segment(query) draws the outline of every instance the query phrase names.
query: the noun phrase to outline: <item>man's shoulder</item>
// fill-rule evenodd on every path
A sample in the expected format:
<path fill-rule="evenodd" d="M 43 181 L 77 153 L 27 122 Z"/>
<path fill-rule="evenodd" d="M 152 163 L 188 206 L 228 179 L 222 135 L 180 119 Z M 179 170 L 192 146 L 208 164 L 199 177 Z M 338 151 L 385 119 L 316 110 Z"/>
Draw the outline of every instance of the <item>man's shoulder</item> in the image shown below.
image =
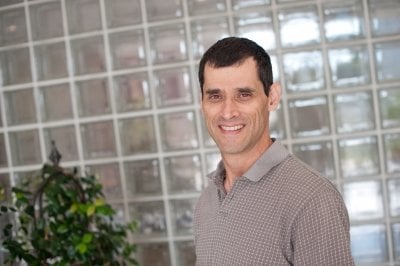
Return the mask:
<path fill-rule="evenodd" d="M 271 177 L 277 185 L 281 187 L 283 191 L 288 194 L 295 195 L 306 200 L 319 194 L 324 193 L 329 194 L 332 196 L 340 196 L 338 191 L 334 185 L 325 177 L 320 173 L 302 161 L 291 153 L 284 161 L 275 168 L 271 174 Z"/>
<path fill-rule="evenodd" d="M 329 180 L 319 172 L 313 168 L 309 165 L 299 159 L 299 158 L 292 154 L 289 154 L 281 164 L 277 168 L 275 173 L 283 178 L 291 179 L 294 182 L 300 182 L 312 185 L 312 184 L 316 185 L 327 184 L 331 184 Z"/>

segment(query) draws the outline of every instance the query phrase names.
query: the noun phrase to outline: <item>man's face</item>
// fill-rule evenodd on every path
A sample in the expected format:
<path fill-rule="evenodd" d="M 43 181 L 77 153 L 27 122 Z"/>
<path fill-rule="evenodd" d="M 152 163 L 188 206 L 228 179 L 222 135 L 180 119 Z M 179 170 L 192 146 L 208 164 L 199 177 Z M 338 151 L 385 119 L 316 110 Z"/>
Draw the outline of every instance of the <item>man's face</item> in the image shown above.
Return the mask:
<path fill-rule="evenodd" d="M 218 68 L 214 68 L 206 64 L 204 72 L 204 82 L 202 100 L 202 110 L 209 133 L 217 144 L 223 156 L 226 155 L 250 155 L 263 152 L 269 146 L 269 112 L 271 109 L 270 98 L 265 95 L 263 85 L 259 78 L 256 63 L 253 58 L 248 58 L 239 65 Z"/>

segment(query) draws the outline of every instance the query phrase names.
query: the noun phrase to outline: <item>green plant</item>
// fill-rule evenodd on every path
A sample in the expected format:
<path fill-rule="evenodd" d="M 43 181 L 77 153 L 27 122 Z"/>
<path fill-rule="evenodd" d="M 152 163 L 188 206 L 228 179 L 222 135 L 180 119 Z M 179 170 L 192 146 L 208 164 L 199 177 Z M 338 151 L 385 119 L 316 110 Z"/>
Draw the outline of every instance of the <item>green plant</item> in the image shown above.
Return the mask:
<path fill-rule="evenodd" d="M 3 230 L 3 247 L 9 251 L 9 264 L 22 261 L 32 266 L 55 265 L 137 265 L 134 255 L 136 246 L 127 241 L 128 232 L 134 232 L 137 226 L 135 222 L 124 225 L 115 224 L 112 219 L 115 212 L 111 206 L 105 202 L 102 192 L 102 187 L 94 175 L 78 177 L 75 171 L 69 174 L 55 163 L 54 165 L 45 164 L 40 172 L 41 184 L 33 193 L 28 190 L 16 187 L 11 188 L 14 195 L 13 205 L 1 206 L 0 215 L 11 215 L 15 216 L 14 222 L 6 225 Z"/>

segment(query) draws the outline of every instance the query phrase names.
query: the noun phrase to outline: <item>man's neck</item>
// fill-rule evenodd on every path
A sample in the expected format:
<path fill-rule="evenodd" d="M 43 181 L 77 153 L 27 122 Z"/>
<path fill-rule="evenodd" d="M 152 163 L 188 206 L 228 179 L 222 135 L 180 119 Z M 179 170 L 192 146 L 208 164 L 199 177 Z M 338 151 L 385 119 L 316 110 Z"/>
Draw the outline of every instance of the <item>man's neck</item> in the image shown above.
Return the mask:
<path fill-rule="evenodd" d="M 251 167 L 261 156 L 273 143 L 270 138 L 268 145 L 264 148 L 253 151 L 247 153 L 237 154 L 223 154 L 222 157 L 225 169 L 225 174 L 224 185 L 226 192 L 230 191 L 235 181 L 251 168 Z"/>

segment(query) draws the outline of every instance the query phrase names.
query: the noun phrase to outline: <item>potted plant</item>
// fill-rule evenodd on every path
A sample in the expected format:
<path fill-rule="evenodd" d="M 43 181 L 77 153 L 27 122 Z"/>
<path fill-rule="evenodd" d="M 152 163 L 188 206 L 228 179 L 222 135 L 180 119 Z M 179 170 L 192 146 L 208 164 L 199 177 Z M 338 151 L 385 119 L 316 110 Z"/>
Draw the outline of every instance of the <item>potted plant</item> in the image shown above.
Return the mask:
<path fill-rule="evenodd" d="M 128 233 L 135 231 L 137 227 L 135 221 L 124 225 L 113 223 L 113 217 L 115 212 L 111 206 L 107 204 L 102 193 L 102 187 L 95 175 L 78 176 L 76 169 L 70 173 L 59 166 L 60 155 L 54 146 L 50 157 L 53 164 L 45 164 L 39 173 L 41 180 L 40 186 L 33 191 L 19 187 L 12 187 L 14 197 L 13 204 L 1 206 L 0 215 L 10 215 L 14 216 L 13 222 L 6 224 L 3 229 L 3 246 L 9 253 L 8 264 L 12 265 L 16 262 L 25 262 L 31 266 L 54 265 L 138 265 L 134 255 L 136 246 L 128 241 Z"/>

